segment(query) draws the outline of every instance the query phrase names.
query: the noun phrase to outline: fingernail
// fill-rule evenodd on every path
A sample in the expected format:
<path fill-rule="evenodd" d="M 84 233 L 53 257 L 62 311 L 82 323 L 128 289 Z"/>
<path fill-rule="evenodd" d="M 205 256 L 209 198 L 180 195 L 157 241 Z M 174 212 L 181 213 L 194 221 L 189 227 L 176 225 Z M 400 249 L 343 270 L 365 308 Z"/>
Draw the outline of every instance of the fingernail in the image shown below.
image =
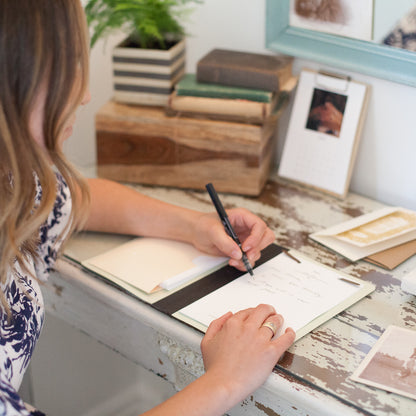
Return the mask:
<path fill-rule="evenodd" d="M 235 250 L 231 253 L 231 257 L 234 259 L 235 259 L 239 260 L 242 256 L 242 254 L 240 250 Z"/>

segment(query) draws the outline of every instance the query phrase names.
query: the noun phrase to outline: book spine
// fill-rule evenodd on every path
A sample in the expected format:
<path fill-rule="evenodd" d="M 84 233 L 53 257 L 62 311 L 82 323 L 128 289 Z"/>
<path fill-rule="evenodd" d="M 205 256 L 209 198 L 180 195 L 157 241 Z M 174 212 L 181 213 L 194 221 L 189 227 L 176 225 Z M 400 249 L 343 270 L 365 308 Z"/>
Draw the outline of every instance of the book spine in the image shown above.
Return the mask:
<path fill-rule="evenodd" d="M 224 92 L 219 89 L 215 91 L 211 89 L 210 91 L 195 90 L 188 88 L 183 88 L 179 87 L 175 89 L 178 96 L 186 96 L 201 97 L 223 99 L 242 99 L 264 103 L 268 103 L 271 99 L 271 95 L 263 91 L 253 89 L 253 91 L 248 91 L 244 93 L 236 93 Z"/>
<path fill-rule="evenodd" d="M 185 96 L 178 96 L 174 91 L 169 98 L 169 105 L 170 109 L 181 112 L 191 112 L 207 114 L 219 114 L 225 116 L 232 116 L 253 117 L 260 120 L 264 120 L 270 113 L 271 109 L 271 104 L 246 100 L 230 99 L 212 98 Z"/>
<path fill-rule="evenodd" d="M 215 120 L 233 121 L 246 123 L 261 124 L 270 116 L 277 100 L 275 98 L 272 103 L 261 103 L 253 101 L 243 100 L 232 100 L 212 98 L 207 98 L 184 96 L 178 96 L 173 92 L 169 99 L 168 105 L 166 109 L 166 114 L 170 116 L 175 115 L 179 115 L 187 117 L 203 117 Z"/>
<path fill-rule="evenodd" d="M 224 67 L 206 64 L 200 62 L 197 66 L 197 81 L 199 82 L 214 83 L 224 85 L 243 87 L 271 91 L 279 91 L 279 79 L 277 75 L 260 71 L 255 71 L 236 68 Z"/>
<path fill-rule="evenodd" d="M 182 85 L 180 83 L 175 86 L 176 95 L 181 96 L 185 96 L 202 97 L 222 99 L 242 99 L 264 103 L 270 103 L 273 93 L 267 91 L 252 89 L 237 89 L 232 92 L 230 88 L 224 89 L 222 85 L 216 85 L 217 89 L 212 87 L 216 84 L 210 84 L 210 88 L 205 88 Z"/>

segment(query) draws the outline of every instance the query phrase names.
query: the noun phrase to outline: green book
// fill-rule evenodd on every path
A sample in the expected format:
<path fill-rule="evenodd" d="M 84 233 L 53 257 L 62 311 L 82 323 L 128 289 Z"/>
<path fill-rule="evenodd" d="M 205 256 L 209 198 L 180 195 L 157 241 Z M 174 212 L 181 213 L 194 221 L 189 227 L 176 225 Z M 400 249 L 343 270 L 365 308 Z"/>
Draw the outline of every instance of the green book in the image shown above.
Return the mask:
<path fill-rule="evenodd" d="M 268 103 L 272 101 L 274 94 L 273 92 L 249 88 L 227 86 L 209 83 L 203 83 L 197 82 L 195 74 L 185 74 L 183 78 L 176 84 L 175 88 L 177 96 L 189 96 L 215 98 L 236 99 L 244 99 L 252 101 Z"/>

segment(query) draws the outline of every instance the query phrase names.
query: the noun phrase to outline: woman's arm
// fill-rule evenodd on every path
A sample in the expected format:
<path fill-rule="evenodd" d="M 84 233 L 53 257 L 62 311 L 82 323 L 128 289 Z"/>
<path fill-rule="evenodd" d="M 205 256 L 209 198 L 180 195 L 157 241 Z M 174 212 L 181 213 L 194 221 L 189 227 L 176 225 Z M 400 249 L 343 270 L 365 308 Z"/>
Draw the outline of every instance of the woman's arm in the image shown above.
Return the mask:
<path fill-rule="evenodd" d="M 229 313 L 214 321 L 208 329 L 201 345 L 206 370 L 205 374 L 163 403 L 146 413 L 147 416 L 160 415 L 219 416 L 242 400 L 264 382 L 283 353 L 293 342 L 295 335 L 292 329 L 273 340 L 270 329 L 261 326 L 266 320 L 274 322 L 277 327 L 282 326 L 283 318 L 269 305 L 259 305 L 258 307 L 242 311 L 235 314 Z M 118 183 L 101 179 L 89 180 L 92 202 L 86 229 L 100 231 L 175 239 L 191 243 L 201 250 L 214 254 L 224 254 L 231 257 L 230 264 L 244 271 L 244 265 L 241 260 L 241 252 L 236 244 L 226 233 L 215 212 L 208 214 L 175 206 L 148 197 Z M 260 251 L 274 241 L 274 234 L 261 219 L 244 209 L 233 209 L 227 211 L 230 221 L 241 240 L 243 248 L 252 264 L 260 257 Z"/>
<path fill-rule="evenodd" d="M 89 179 L 91 202 L 90 214 L 85 228 L 89 230 L 146 236 L 169 238 L 184 241 L 190 241 L 190 230 L 194 227 L 200 213 L 175 206 L 144 195 L 128 187 L 113 181 L 102 179 Z"/>
<path fill-rule="evenodd" d="M 241 252 L 236 244 L 226 233 L 215 212 L 207 214 L 166 203 L 142 194 L 130 188 L 115 182 L 103 179 L 88 179 L 91 195 L 91 207 L 85 229 L 93 231 L 112 232 L 116 233 L 167 238 L 191 243 L 204 252 L 217 255 L 225 255 L 230 257 L 230 264 L 244 271 L 244 266 L 241 260 Z M 260 251 L 266 247 L 274 241 L 274 234 L 261 219 L 245 209 L 233 209 L 228 211 L 229 218 L 242 243 L 243 248 L 252 264 L 260 257 Z"/>

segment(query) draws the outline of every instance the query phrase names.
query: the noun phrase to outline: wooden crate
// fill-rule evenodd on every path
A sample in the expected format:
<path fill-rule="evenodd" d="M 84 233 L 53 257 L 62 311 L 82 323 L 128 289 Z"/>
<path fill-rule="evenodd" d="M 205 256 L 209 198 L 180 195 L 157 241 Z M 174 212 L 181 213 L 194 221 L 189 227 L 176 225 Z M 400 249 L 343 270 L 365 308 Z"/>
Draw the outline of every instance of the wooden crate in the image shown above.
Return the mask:
<path fill-rule="evenodd" d="M 249 195 L 259 195 L 270 172 L 277 120 L 273 117 L 263 125 L 258 125 L 193 118 L 172 117 L 166 116 L 163 108 L 127 105 L 110 101 L 103 106 L 96 115 L 96 132 L 98 176 L 119 181 L 197 189 L 205 189 L 205 183 L 212 182 L 218 191 Z"/>

